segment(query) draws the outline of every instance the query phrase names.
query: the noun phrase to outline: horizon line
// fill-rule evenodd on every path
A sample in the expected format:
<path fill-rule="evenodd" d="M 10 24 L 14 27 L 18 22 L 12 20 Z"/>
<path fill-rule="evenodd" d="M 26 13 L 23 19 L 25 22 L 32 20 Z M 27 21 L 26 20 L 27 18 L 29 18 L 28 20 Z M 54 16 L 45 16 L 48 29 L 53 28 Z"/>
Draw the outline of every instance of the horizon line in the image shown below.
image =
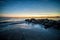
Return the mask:
<path fill-rule="evenodd" d="M 21 17 L 16 16 L 12 17 L 11 15 L 10 17 L 4 16 L 0 16 L 0 19 L 2 17 L 13 18 L 60 18 L 60 16 L 19 16 Z"/>

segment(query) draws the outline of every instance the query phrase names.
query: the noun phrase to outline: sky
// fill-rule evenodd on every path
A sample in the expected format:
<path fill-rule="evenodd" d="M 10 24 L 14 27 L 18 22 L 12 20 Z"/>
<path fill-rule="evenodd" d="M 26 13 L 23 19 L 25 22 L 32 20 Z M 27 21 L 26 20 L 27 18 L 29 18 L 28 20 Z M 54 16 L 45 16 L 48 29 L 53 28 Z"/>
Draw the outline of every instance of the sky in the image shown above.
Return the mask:
<path fill-rule="evenodd" d="M 12 0 L 2 0 L 4 1 L 0 1 L 1 5 L 0 3 L 1 7 L 0 16 L 8 16 L 6 17 L 12 16 L 10 17 L 18 16 L 16 17 L 25 16 L 37 16 L 46 15 L 50 16 L 48 15 L 54 15 L 52 16 L 56 15 L 60 15 L 60 8 L 59 10 L 60 6 L 60 1 L 58 0 L 53 1 L 55 0 L 51 1 L 53 0 L 42 0 L 44 1 L 40 0 L 14 0 L 16 1 Z"/>

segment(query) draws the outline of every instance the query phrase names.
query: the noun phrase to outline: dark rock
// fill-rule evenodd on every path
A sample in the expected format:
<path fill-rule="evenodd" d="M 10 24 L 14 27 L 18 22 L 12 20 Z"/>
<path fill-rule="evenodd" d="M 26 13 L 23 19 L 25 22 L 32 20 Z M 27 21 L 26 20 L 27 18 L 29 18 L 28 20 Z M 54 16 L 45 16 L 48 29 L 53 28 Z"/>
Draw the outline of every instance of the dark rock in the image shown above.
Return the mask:
<path fill-rule="evenodd" d="M 44 25 L 45 27 L 43 28 L 48 28 L 52 27 L 58 29 L 60 29 L 60 20 L 56 21 L 55 20 L 43 19 L 37 19 L 31 18 L 33 19 L 26 19 L 25 21 L 29 23 L 40 24 Z"/>

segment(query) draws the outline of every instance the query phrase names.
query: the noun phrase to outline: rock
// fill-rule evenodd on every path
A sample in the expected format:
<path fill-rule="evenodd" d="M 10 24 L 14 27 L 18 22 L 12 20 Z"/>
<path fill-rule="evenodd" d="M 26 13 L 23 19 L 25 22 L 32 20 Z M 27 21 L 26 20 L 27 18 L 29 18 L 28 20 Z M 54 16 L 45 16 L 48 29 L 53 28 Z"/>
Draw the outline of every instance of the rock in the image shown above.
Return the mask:
<path fill-rule="evenodd" d="M 56 21 L 55 20 L 43 19 L 37 19 L 31 18 L 33 19 L 26 19 L 25 21 L 29 23 L 40 24 L 44 25 L 45 27 L 43 28 L 48 28 L 52 27 L 58 29 L 60 29 L 60 20 Z"/>

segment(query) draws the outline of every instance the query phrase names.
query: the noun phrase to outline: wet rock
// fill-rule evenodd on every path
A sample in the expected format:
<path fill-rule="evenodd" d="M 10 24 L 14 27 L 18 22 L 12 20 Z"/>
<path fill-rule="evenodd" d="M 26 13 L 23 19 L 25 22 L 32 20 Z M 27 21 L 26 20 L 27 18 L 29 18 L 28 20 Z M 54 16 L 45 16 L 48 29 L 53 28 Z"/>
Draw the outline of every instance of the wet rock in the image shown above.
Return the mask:
<path fill-rule="evenodd" d="M 52 27 L 56 29 L 60 29 L 60 20 L 56 21 L 55 20 L 43 19 L 37 19 L 31 18 L 33 19 L 26 19 L 25 21 L 29 23 L 40 24 L 44 25 L 45 27 L 43 28 L 48 28 Z"/>

